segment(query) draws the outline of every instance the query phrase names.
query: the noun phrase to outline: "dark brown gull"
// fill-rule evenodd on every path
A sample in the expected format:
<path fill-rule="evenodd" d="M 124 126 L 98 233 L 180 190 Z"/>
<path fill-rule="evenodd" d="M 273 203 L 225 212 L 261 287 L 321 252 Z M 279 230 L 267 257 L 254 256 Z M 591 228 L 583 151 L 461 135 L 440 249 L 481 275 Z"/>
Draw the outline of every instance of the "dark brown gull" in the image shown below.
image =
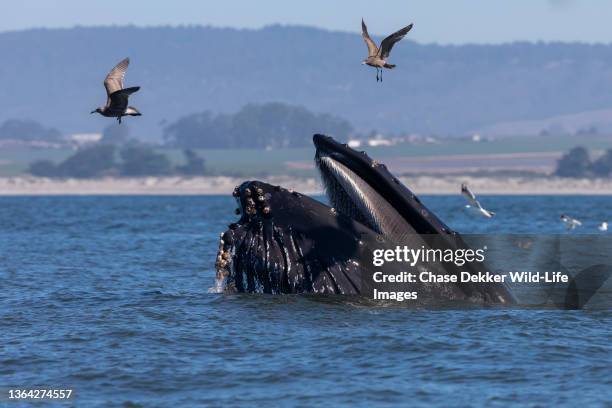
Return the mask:
<path fill-rule="evenodd" d="M 109 72 L 104 81 L 104 85 L 107 93 L 107 102 L 104 107 L 100 107 L 91 112 L 92 114 L 97 112 L 106 117 L 116 117 L 120 124 L 123 116 L 141 116 L 141 113 L 135 108 L 128 105 L 128 100 L 130 95 L 138 91 L 141 87 L 137 87 L 124 88 L 124 78 L 130 61 L 128 57 L 120 62 Z"/>
<path fill-rule="evenodd" d="M 377 68 L 377 81 L 382 81 L 382 73 L 384 68 L 388 69 L 392 69 L 397 66 L 386 62 L 394 45 L 402 39 L 412 28 L 414 24 L 411 24 L 386 37 L 381 43 L 379 48 L 370 37 L 368 33 L 367 26 L 362 18 L 362 35 L 368 48 L 368 57 L 361 63 Z"/>

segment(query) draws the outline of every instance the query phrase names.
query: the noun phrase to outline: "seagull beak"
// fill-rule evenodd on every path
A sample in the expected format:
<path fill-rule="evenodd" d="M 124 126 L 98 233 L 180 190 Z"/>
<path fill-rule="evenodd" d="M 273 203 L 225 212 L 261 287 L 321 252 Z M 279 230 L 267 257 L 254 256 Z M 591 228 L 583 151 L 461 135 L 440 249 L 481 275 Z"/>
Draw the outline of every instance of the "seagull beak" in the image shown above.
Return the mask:
<path fill-rule="evenodd" d="M 96 113 L 96 110 L 94 110 L 89 113 L 92 114 Z"/>

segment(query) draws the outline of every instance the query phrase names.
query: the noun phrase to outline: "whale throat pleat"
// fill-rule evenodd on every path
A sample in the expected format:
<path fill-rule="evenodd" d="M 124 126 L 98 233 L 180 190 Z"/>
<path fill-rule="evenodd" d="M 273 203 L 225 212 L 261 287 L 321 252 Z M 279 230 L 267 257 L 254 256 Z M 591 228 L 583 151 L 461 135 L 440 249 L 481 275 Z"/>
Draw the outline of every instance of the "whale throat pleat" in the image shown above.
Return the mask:
<path fill-rule="evenodd" d="M 359 211 L 359 218 L 372 228 L 394 242 L 407 244 L 412 243 L 418 235 L 414 229 L 385 198 L 380 195 L 374 188 L 343 164 L 327 156 L 323 156 L 319 158 L 327 193 L 334 206 L 341 212 L 348 212 L 347 216 L 355 216 L 354 212 Z"/>

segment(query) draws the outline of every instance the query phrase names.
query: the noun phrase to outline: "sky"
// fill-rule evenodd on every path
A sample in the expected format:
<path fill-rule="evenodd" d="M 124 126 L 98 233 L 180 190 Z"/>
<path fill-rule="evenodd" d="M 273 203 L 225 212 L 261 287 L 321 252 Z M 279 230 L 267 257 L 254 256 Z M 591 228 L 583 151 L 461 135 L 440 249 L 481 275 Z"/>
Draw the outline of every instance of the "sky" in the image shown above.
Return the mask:
<path fill-rule="evenodd" d="M 23 30 L 21 29 L 134 24 L 139 26 L 176 25 L 206 25 L 241 28 L 258 28 L 272 24 L 308 25 L 333 30 L 356 32 L 360 30 L 360 18 L 364 17 L 371 33 L 381 35 L 389 33 L 412 22 L 416 25 L 411 34 L 412 39 L 421 43 L 463 44 L 468 43 L 500 43 L 516 41 L 554 41 L 600 43 L 612 43 L 612 1 L 608 0 L 341 0 L 215 0 L 106 0 L 98 1 L 76 0 L 21 0 L 3 2 L 0 18 L 0 31 Z"/>

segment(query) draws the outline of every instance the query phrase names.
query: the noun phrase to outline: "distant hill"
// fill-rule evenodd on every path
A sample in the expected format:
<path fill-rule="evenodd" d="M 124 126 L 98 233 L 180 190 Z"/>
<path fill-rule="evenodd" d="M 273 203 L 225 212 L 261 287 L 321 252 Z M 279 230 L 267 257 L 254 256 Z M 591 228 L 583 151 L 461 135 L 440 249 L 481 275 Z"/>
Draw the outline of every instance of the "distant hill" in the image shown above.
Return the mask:
<path fill-rule="evenodd" d="M 122 27 L 34 30 L 0 33 L 0 77 L 3 85 L 0 91 L 0 123 L 8 119 L 31 119 L 66 133 L 99 132 L 110 121 L 88 112 L 105 102 L 102 80 L 107 71 L 124 56 L 131 56 L 132 62 L 126 84 L 143 86 L 132 102 L 145 116 L 128 119 L 133 137 L 160 139 L 163 127 L 181 117 L 198 112 L 233 113 L 249 103 L 277 101 L 305 107 L 315 113 L 331 113 L 348 119 L 357 131 L 382 130 L 456 135 L 502 123 L 533 120 L 612 108 L 612 45 L 529 44 L 446 46 L 416 44 L 407 39 L 393 49 L 392 62 L 399 66 L 385 75 L 385 83 L 376 83 L 374 70 L 360 64 L 365 52 L 365 45 L 358 34 L 326 31 L 315 28 L 273 26 L 258 30 L 243 30 L 203 27 L 151 28 Z"/>
<path fill-rule="evenodd" d="M 493 137 L 512 135 L 539 135 L 554 134 L 558 135 L 563 134 L 584 135 L 595 134 L 599 133 L 608 135 L 612 134 L 612 109 L 605 109 L 564 115 L 560 115 L 541 119 L 520 121 L 504 122 L 498 123 L 478 130 L 478 132 Z"/>

